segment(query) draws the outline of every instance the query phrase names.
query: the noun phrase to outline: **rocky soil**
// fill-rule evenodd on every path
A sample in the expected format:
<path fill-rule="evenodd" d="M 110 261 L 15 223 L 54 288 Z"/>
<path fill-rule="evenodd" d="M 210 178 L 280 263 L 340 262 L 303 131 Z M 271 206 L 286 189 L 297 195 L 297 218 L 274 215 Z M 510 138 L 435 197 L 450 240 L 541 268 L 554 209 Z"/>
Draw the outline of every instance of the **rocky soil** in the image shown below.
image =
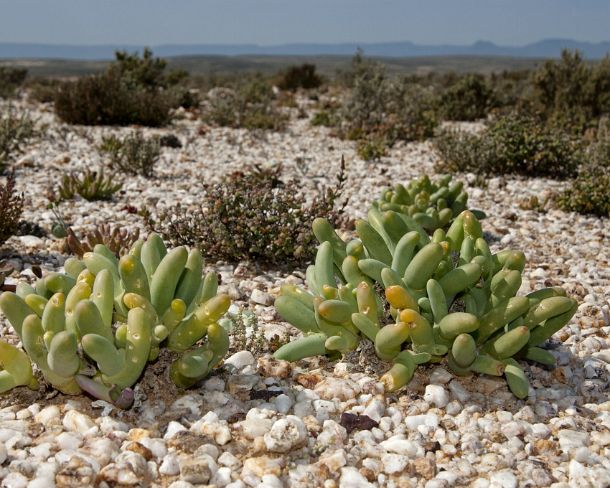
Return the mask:
<path fill-rule="evenodd" d="M 456 378 L 441 365 L 420 368 L 411 385 L 396 394 L 385 395 L 378 380 L 379 364 L 372 364 L 367 346 L 339 362 L 313 360 L 292 364 L 272 360 L 268 351 L 237 351 L 199 387 L 180 393 L 164 376 L 166 356 L 150 367 L 137 389 L 136 406 L 126 413 L 103 402 L 19 388 L 2 396 L 0 414 L 0 487 L 152 486 L 182 488 L 196 486 L 277 488 L 282 487 L 366 487 L 370 486 L 439 488 L 465 486 L 480 488 L 549 487 L 610 487 L 610 221 L 551 209 L 544 212 L 522 209 L 518 203 L 534 195 L 540 199 L 566 184 L 544 179 L 492 178 L 479 188 L 473 175 L 458 175 L 469 182 L 470 205 L 489 214 L 483 225 L 494 250 L 508 246 L 524 250 L 529 260 L 522 291 L 560 284 L 582 304 L 572 322 L 556 335 L 551 345 L 559 363 L 555 370 L 526 365 L 532 388 L 528 400 L 515 400 L 503 380 L 487 377 Z M 285 177 L 297 178 L 308 192 L 333 181 L 343 154 L 348 165 L 348 214 L 361 217 L 383 186 L 433 172 L 435 155 L 429 142 L 395 146 L 381 163 L 367 163 L 357 158 L 354 143 L 330 137 L 327 129 L 310 127 L 307 119 L 294 119 L 286 133 L 255 134 L 242 130 L 211 128 L 186 113 L 169 128 L 145 133 L 175 133 L 182 141 L 183 149 L 164 149 L 154 178 L 125 177 L 123 190 L 110 202 L 71 201 L 60 204 L 61 214 L 77 230 L 105 222 L 144 228 L 134 208 L 158 208 L 178 202 L 196 206 L 200 184 L 253 163 L 265 165 L 283 164 Z M 131 129 L 74 127 L 59 123 L 48 106 L 33 106 L 22 100 L 17 108 L 28 110 L 46 129 L 14 164 L 19 188 L 27 197 L 24 218 L 49 229 L 54 221 L 44 193 L 66 171 L 98 167 L 102 162 L 96 149 L 103 135 L 128 133 Z M 234 298 L 233 312 L 252 310 L 266 339 L 295 332 L 276 316 L 272 304 L 282 282 L 302 283 L 303 272 L 259 269 L 253 264 L 232 265 L 207 263 L 221 273 L 223 286 Z M 48 270 L 60 269 L 66 257 L 58 240 L 51 237 L 20 236 L 9 239 L 1 248 L 1 257 L 17 269 L 7 282 L 34 279 L 33 264 Z M 2 317 L 0 335 L 15 341 L 7 321 Z"/>

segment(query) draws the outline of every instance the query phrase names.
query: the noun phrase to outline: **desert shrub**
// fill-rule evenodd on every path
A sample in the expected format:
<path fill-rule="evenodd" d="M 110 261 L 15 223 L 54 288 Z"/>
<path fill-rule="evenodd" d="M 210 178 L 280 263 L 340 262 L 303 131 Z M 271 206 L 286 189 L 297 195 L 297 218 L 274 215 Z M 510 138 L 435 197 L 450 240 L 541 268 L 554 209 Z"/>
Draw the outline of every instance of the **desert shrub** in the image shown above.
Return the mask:
<path fill-rule="evenodd" d="M 63 175 L 62 180 L 53 193 L 49 194 L 49 199 L 52 203 L 72 199 L 77 195 L 89 201 L 104 200 L 110 200 L 116 192 L 122 188 L 122 182 L 115 182 L 115 177 L 112 175 L 105 175 L 103 170 L 93 171 L 87 169 L 81 173 L 70 173 Z"/>
<path fill-rule="evenodd" d="M 610 138 L 606 137 L 590 146 L 586 153 L 584 162 L 579 169 L 577 177 L 557 199 L 558 206 L 567 211 L 573 211 L 584 214 L 593 214 L 605 217 L 610 217 Z"/>
<path fill-rule="evenodd" d="M 418 85 L 387 77 L 381 65 L 356 55 L 352 63 L 354 72 L 351 90 L 342 110 L 343 123 L 341 129 L 342 134 L 348 139 L 357 140 L 370 135 L 384 139 L 391 145 L 398 140 L 410 141 L 422 139 L 431 136 L 438 122 L 434 107 L 434 98 L 432 92 Z"/>
<path fill-rule="evenodd" d="M 334 205 L 342 190 L 344 175 L 342 170 L 335 187 L 322 189 L 314 199 L 306 199 L 297 181 L 282 182 L 280 169 L 255 169 L 233 173 L 220 183 L 205 185 L 199 208 L 195 209 L 178 205 L 160 213 L 156 216 L 147 216 L 148 227 L 158 231 L 167 241 L 197 246 L 208 258 L 230 262 L 253 261 L 269 265 L 298 265 L 311 257 L 315 249 L 315 239 L 310 226 L 316 217 L 337 215 L 333 212 Z"/>
<path fill-rule="evenodd" d="M 42 103 L 49 103 L 54 102 L 58 89 L 61 84 L 61 81 L 57 79 L 47 78 L 35 78 L 28 81 L 26 85 L 29 100 L 30 99 Z"/>
<path fill-rule="evenodd" d="M 125 173 L 135 175 L 142 175 L 149 178 L 153 175 L 154 167 L 160 156 L 160 144 L 158 138 L 153 138 L 147 139 L 139 132 L 135 132 L 123 138 L 119 138 L 114 135 L 104 138 L 100 147 L 100 153 L 108 155 L 111 167 Z"/>
<path fill-rule="evenodd" d="M 274 94 L 271 85 L 259 76 L 239 82 L 235 88 L 225 88 L 221 87 L 210 90 L 207 97 L 207 107 L 204 113 L 204 118 L 219 126 L 239 128 L 271 130 L 280 130 L 285 127 L 286 117 L 280 113 L 274 104 Z"/>
<path fill-rule="evenodd" d="M 291 66 L 279 73 L 278 77 L 277 86 L 283 90 L 295 91 L 300 88 L 305 89 L 311 89 L 318 88 L 322 83 L 322 79 L 316 72 L 316 68 L 315 64 L 306 63 L 296 66 Z"/>
<path fill-rule="evenodd" d="M 336 111 L 328 110 L 320 110 L 314 114 L 311 120 L 311 125 L 314 126 L 335 127 L 340 123 L 340 119 Z"/>
<path fill-rule="evenodd" d="M 542 115 L 552 123 L 581 132 L 603 114 L 610 112 L 610 58 L 607 57 L 600 62 L 592 65 L 584 61 L 579 51 L 563 50 L 560 61 L 550 60 L 544 63 L 532 76 L 533 93 L 532 98 L 533 109 Z"/>
<path fill-rule="evenodd" d="M 537 176 L 557 178 L 567 178 L 575 175 L 580 159 L 580 143 L 561 129 L 550 127 L 531 117 L 513 114 L 499 118 L 491 123 L 483 133 L 477 135 L 464 133 L 457 131 L 445 131 L 434 141 L 441 158 L 438 165 L 441 170 L 450 172 L 461 171 L 491 175 L 504 174 L 517 174 L 527 176 Z"/>
<path fill-rule="evenodd" d="M 369 139 L 360 139 L 357 144 L 357 153 L 360 158 L 366 161 L 375 161 L 380 159 L 387 154 L 387 145 L 384 139 L 377 138 L 374 137 Z"/>
<path fill-rule="evenodd" d="M 159 138 L 159 145 L 162 147 L 177 148 L 181 148 L 182 144 L 179 138 L 174 134 L 167 134 L 160 137 Z"/>
<path fill-rule="evenodd" d="M 145 50 L 142 56 L 120 52 L 116 52 L 116 62 L 112 64 L 101 74 L 84 77 L 72 82 L 63 83 L 58 89 L 55 100 L 55 109 L 58 116 L 66 122 L 74 124 L 95 125 L 126 125 L 135 124 L 154 127 L 166 125 L 170 119 L 170 109 L 178 105 L 180 97 L 175 88 L 177 83 L 182 79 L 182 74 L 165 73 L 166 61 L 153 57 L 151 50 Z"/>
<path fill-rule="evenodd" d="M 7 239 L 18 232 L 20 220 L 23 208 L 23 196 L 15 193 L 15 179 L 14 174 L 10 173 L 7 177 L 5 184 L 0 184 L 0 244 L 4 243 Z"/>
<path fill-rule="evenodd" d="M 13 109 L 9 107 L 5 115 L 0 116 L 0 173 L 4 170 L 5 165 L 17 154 L 21 151 L 21 147 L 26 141 L 35 135 L 34 123 L 27 113 L 23 113 L 19 116 L 16 116 Z"/>
<path fill-rule="evenodd" d="M 440 110 L 442 115 L 449 120 L 454 120 L 469 121 L 484 118 L 495 103 L 494 94 L 488 83 L 482 75 L 474 74 L 470 74 L 462 78 L 448 89 L 440 98 Z"/>
<path fill-rule="evenodd" d="M 18 88 L 23 84 L 27 75 L 27 69 L 0 66 L 0 98 L 9 98 L 13 96 Z"/>

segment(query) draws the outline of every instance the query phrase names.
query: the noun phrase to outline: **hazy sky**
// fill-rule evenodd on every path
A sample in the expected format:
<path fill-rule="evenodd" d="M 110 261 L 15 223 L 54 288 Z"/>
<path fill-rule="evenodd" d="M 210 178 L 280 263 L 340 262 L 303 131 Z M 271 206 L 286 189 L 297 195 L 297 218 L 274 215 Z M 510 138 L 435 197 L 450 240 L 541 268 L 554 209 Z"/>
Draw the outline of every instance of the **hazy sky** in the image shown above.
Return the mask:
<path fill-rule="evenodd" d="M 0 42 L 95 44 L 230 43 L 280 44 L 294 42 L 375 42 L 409 40 L 419 43 L 469 43 L 479 40 L 489 40 L 500 44 L 519 45 L 550 37 L 571 38 L 584 41 L 610 40 L 610 0 L 172 0 L 0 0 Z"/>

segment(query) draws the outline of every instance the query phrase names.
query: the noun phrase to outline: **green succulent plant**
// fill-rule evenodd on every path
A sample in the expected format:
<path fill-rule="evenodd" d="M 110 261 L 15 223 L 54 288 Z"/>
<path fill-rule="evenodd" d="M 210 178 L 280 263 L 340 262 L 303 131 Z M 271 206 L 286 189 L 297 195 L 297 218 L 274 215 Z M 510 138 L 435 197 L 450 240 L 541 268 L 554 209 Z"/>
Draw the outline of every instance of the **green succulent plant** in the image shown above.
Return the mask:
<path fill-rule="evenodd" d="M 215 272 L 202 276 L 203 261 L 199 251 L 181 246 L 168 251 L 158 234 L 151 234 L 146 241 L 138 240 L 127 254 L 118 259 L 112 251 L 102 244 L 96 245 L 93 251 L 85 253 L 82 259 L 69 258 L 64 265 L 65 273 L 50 273 L 38 280 L 33 287 L 22 282 L 18 285 L 15 293 L 7 292 L 0 295 L 0 308 L 21 340 L 26 353 L 0 340 L 0 392 L 19 385 L 36 386 L 29 360 L 35 363 L 47 382 L 65 394 L 77 394 L 83 391 L 127 409 L 133 401 L 132 389 L 148 363 L 158 357 L 160 348 L 165 347 L 180 354 L 170 367 L 170 377 L 178 387 L 187 388 L 203 378 L 222 360 L 229 348 L 229 336 L 219 321 L 229 308 L 230 300 L 227 294 L 217 294 L 218 281 Z"/>
<path fill-rule="evenodd" d="M 60 184 L 57 188 L 55 194 L 50 196 L 50 201 L 60 201 L 73 199 L 77 194 L 89 201 L 104 200 L 110 200 L 114 194 L 122 188 L 122 182 L 115 182 L 115 175 L 105 175 L 103 170 L 97 171 L 86 170 L 80 174 L 74 173 L 64 174 Z"/>
<path fill-rule="evenodd" d="M 529 382 L 516 359 L 528 359 L 552 366 L 555 356 L 540 346 L 571 319 L 578 304 L 560 288 L 548 288 L 517 297 L 526 258 L 521 251 L 505 250 L 492 254 L 483 236 L 480 223 L 472 212 L 464 209 L 453 221 L 446 231 L 438 227 L 430 237 L 413 216 L 391 210 L 383 213 L 374 205 L 367 219 L 356 222 L 357 239 L 344 242 L 325 219 L 317 219 L 312 226 L 320 243 L 314 264 L 308 267 L 306 274 L 307 290 L 284 284 L 274 306 L 280 316 L 300 330 L 304 336 L 284 345 L 276 351 L 275 358 L 292 361 L 315 355 L 339 356 L 357 348 L 362 339 L 373 341 L 378 358 L 394 364 L 381 379 L 388 391 L 394 391 L 409 383 L 418 364 L 446 360 L 450 369 L 457 375 L 476 373 L 505 377 L 511 391 L 520 399 L 528 396 Z M 386 303 L 389 307 L 391 321 L 384 312 Z M 385 291 L 382 297 L 376 291 L 380 286 Z M 448 223 L 439 218 L 438 225 Z"/>

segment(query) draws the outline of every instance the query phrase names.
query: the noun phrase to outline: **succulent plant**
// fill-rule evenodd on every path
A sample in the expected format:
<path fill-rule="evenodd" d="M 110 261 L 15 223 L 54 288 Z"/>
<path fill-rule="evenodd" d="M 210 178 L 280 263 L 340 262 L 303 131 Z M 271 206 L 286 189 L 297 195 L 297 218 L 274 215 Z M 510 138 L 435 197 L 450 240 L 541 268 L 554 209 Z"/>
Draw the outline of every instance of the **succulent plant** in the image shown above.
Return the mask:
<path fill-rule="evenodd" d="M 131 247 L 138 239 L 140 234 L 139 229 L 131 230 L 124 227 L 114 227 L 108 224 L 101 224 L 93 230 L 82 233 L 80 237 L 76 235 L 72 228 L 68 227 L 66 231 L 65 243 L 70 252 L 78 257 L 82 258 L 85 253 L 93 251 L 97 244 L 103 244 L 115 254 L 118 258 L 127 253 Z"/>
<path fill-rule="evenodd" d="M 447 175 L 434 182 L 426 175 L 414 180 L 405 186 L 399 183 L 394 186 L 383 191 L 381 198 L 376 201 L 374 205 L 382 212 L 392 211 L 411 216 L 420 226 L 429 231 L 433 231 L 439 228 L 446 228 L 454 218 L 467 208 L 468 195 L 464 188 L 463 181 L 452 182 L 452 175 Z M 479 219 L 485 218 L 485 214 L 478 210 L 471 211 Z"/>
<path fill-rule="evenodd" d="M 528 396 L 528 379 L 516 359 L 529 359 L 551 366 L 555 361 L 554 356 L 540 346 L 571 319 L 577 308 L 577 301 L 567 297 L 561 288 L 548 288 L 517 297 L 526 256 L 520 251 L 505 250 L 492 254 L 482 235 L 481 225 L 472 212 L 463 210 L 446 231 L 438 227 L 430 238 L 413 216 L 391 210 L 382 213 L 375 205 L 369 213 L 369 219 L 356 222 L 357 238 L 345 243 L 325 219 L 317 219 L 312 226 L 320 243 L 314 265 L 309 266 L 306 274 L 308 290 L 284 284 L 274 306 L 280 316 L 300 330 L 304 336 L 284 345 L 274 353 L 277 359 L 293 361 L 316 355 L 335 357 L 357 348 L 362 339 L 373 341 L 378 358 L 394 364 L 381 379 L 388 391 L 396 391 L 410 381 L 418 364 L 446 360 L 450 369 L 459 376 L 476 373 L 505 376 L 511 390 L 519 399 Z M 385 291 L 382 298 L 375 290 L 379 285 Z M 384 312 L 388 304 L 390 319 Z"/>
<path fill-rule="evenodd" d="M 132 388 L 148 363 L 157 359 L 161 346 L 181 354 L 170 366 L 170 377 L 178 387 L 187 388 L 206 376 L 221 360 L 229 349 L 229 336 L 219 321 L 229 307 L 230 300 L 227 294 L 217 294 L 218 279 L 213 272 L 202 277 L 203 260 L 198 249 L 189 250 L 183 246 L 168 250 L 158 235 L 152 233 L 146 241 L 136 241 L 128 254 L 118 259 L 112 251 L 102 244 L 96 245 L 93 251 L 85 253 L 82 259 L 69 258 L 64 265 L 65 273 L 50 273 L 38 280 L 33 287 L 22 282 L 18 285 L 15 293 L 7 292 L 0 295 L 0 307 L 22 342 L 25 353 L 0 340 L 0 392 L 18 385 L 36 386 L 29 360 L 35 363 L 47 382 L 64 394 L 77 394 L 84 391 L 123 408 L 129 407 L 133 400 Z"/>
<path fill-rule="evenodd" d="M 79 174 L 75 173 L 71 173 L 63 175 L 61 182 L 56 189 L 55 194 L 49 195 L 49 199 L 54 202 L 73 199 L 77 194 L 89 201 L 102 200 L 110 200 L 116 192 L 122 188 L 122 182 L 115 182 L 115 177 L 112 175 L 105 175 L 103 170 L 97 171 L 86 170 Z"/>

